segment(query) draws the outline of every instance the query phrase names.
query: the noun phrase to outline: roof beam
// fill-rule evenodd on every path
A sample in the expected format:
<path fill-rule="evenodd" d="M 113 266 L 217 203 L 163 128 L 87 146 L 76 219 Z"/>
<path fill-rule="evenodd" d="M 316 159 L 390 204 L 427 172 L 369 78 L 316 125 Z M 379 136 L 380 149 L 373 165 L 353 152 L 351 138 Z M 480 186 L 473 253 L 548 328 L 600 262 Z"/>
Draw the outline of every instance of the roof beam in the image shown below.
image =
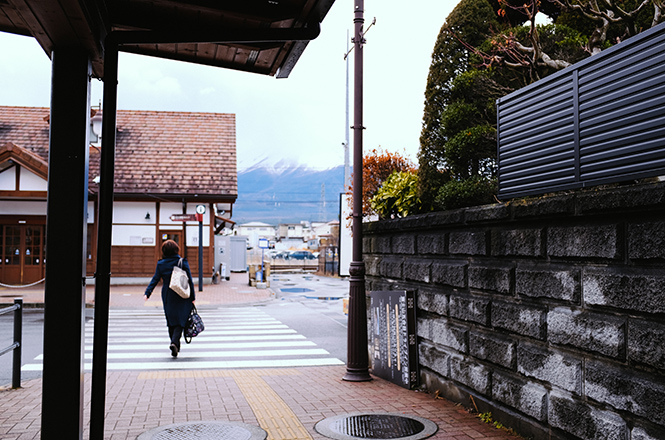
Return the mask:
<path fill-rule="evenodd" d="M 295 29 L 289 28 L 227 29 L 211 30 L 205 29 L 196 31 L 186 30 L 181 32 L 177 30 L 161 31 L 114 31 L 110 36 L 118 45 L 129 44 L 164 44 L 187 43 L 231 43 L 246 44 L 275 42 L 308 41 L 315 39 L 320 33 L 320 23 L 313 22 L 304 27 Z"/>

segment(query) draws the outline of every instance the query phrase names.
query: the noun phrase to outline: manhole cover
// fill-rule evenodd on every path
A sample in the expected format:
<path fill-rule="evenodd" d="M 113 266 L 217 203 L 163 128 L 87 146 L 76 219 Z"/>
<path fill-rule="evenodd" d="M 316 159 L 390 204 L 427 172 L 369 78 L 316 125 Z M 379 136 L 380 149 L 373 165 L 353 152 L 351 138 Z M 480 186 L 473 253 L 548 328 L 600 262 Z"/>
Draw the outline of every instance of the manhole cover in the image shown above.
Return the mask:
<path fill-rule="evenodd" d="M 354 413 L 325 419 L 317 423 L 315 427 L 316 431 L 327 437 L 339 440 L 356 439 L 373 439 L 377 440 L 398 439 L 418 440 L 430 437 L 439 429 L 436 424 L 424 418 L 400 414 L 384 413 Z"/>
<path fill-rule="evenodd" d="M 245 440 L 265 440 L 267 436 L 267 432 L 258 427 L 236 422 L 213 422 L 188 422 L 159 427 L 146 432 L 140 435 L 136 440 Z"/>

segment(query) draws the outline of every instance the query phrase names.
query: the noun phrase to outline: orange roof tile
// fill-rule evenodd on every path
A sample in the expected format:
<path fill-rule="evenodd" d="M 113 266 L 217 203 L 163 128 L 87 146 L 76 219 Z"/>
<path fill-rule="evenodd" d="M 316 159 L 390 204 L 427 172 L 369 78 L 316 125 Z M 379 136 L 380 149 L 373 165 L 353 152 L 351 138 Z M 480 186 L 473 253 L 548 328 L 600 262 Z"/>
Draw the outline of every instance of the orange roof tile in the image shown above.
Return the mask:
<path fill-rule="evenodd" d="M 3 145 L 0 145 L 0 163 L 8 160 L 12 160 L 18 163 L 32 172 L 46 180 L 48 175 L 48 162 L 35 153 L 26 149 L 24 149 L 10 142 Z"/>
<path fill-rule="evenodd" d="M 115 159 L 115 191 L 117 196 L 129 198 L 150 196 L 168 199 L 190 199 L 197 196 L 200 201 L 234 201 L 237 197 L 236 145 L 235 114 L 120 110 L 117 114 L 116 154 Z M 0 106 L 0 145 L 10 142 L 47 160 L 48 156 L 48 108 L 12 107 Z M 93 180 L 99 173 L 100 148 L 90 146 L 90 179 L 89 186 L 92 193 L 97 192 L 97 185 Z"/>

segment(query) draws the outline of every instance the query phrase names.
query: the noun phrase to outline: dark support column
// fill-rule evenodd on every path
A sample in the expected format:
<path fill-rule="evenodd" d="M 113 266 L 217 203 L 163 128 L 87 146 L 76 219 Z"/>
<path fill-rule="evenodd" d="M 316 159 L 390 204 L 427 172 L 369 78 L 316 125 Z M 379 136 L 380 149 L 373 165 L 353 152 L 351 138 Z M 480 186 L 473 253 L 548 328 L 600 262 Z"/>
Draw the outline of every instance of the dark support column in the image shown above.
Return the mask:
<path fill-rule="evenodd" d="M 354 19 L 355 28 L 354 45 L 354 153 L 353 174 L 353 215 L 352 228 L 353 234 L 352 249 L 352 261 L 350 265 L 350 294 L 349 303 L 347 361 L 347 371 L 343 379 L 349 381 L 367 381 L 372 379 L 369 372 L 366 301 L 365 286 L 365 268 L 362 252 L 362 218 L 363 154 L 363 46 L 364 0 L 355 0 Z"/>
<path fill-rule="evenodd" d="M 102 138 L 102 147 L 100 169 L 100 177 L 97 260 L 95 288 L 95 303 L 91 405 L 91 417 L 90 440 L 104 440 L 104 432 L 108 331 L 111 266 L 111 243 L 114 190 L 114 174 L 116 131 L 118 51 L 116 44 L 108 37 L 105 45 Z"/>
<path fill-rule="evenodd" d="M 55 48 L 52 54 L 52 76 L 46 242 L 47 257 L 46 266 L 43 380 L 41 438 L 50 440 L 56 438 L 81 439 L 83 431 L 83 406 L 84 372 L 83 363 L 85 295 L 88 159 L 89 83 L 90 63 L 86 52 L 79 48 Z"/>

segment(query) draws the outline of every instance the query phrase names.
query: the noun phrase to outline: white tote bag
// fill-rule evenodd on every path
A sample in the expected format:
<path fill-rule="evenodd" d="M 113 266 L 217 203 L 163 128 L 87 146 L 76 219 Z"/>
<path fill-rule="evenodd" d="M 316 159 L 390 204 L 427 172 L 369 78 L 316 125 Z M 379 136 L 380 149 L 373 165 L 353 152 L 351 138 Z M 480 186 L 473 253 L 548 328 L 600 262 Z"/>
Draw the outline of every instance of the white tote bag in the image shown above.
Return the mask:
<path fill-rule="evenodd" d="M 181 297 L 186 299 L 190 297 L 190 289 L 188 276 L 186 272 L 181 268 L 183 259 L 181 258 L 179 261 L 177 266 L 174 266 L 170 281 L 169 288 L 177 293 Z"/>

